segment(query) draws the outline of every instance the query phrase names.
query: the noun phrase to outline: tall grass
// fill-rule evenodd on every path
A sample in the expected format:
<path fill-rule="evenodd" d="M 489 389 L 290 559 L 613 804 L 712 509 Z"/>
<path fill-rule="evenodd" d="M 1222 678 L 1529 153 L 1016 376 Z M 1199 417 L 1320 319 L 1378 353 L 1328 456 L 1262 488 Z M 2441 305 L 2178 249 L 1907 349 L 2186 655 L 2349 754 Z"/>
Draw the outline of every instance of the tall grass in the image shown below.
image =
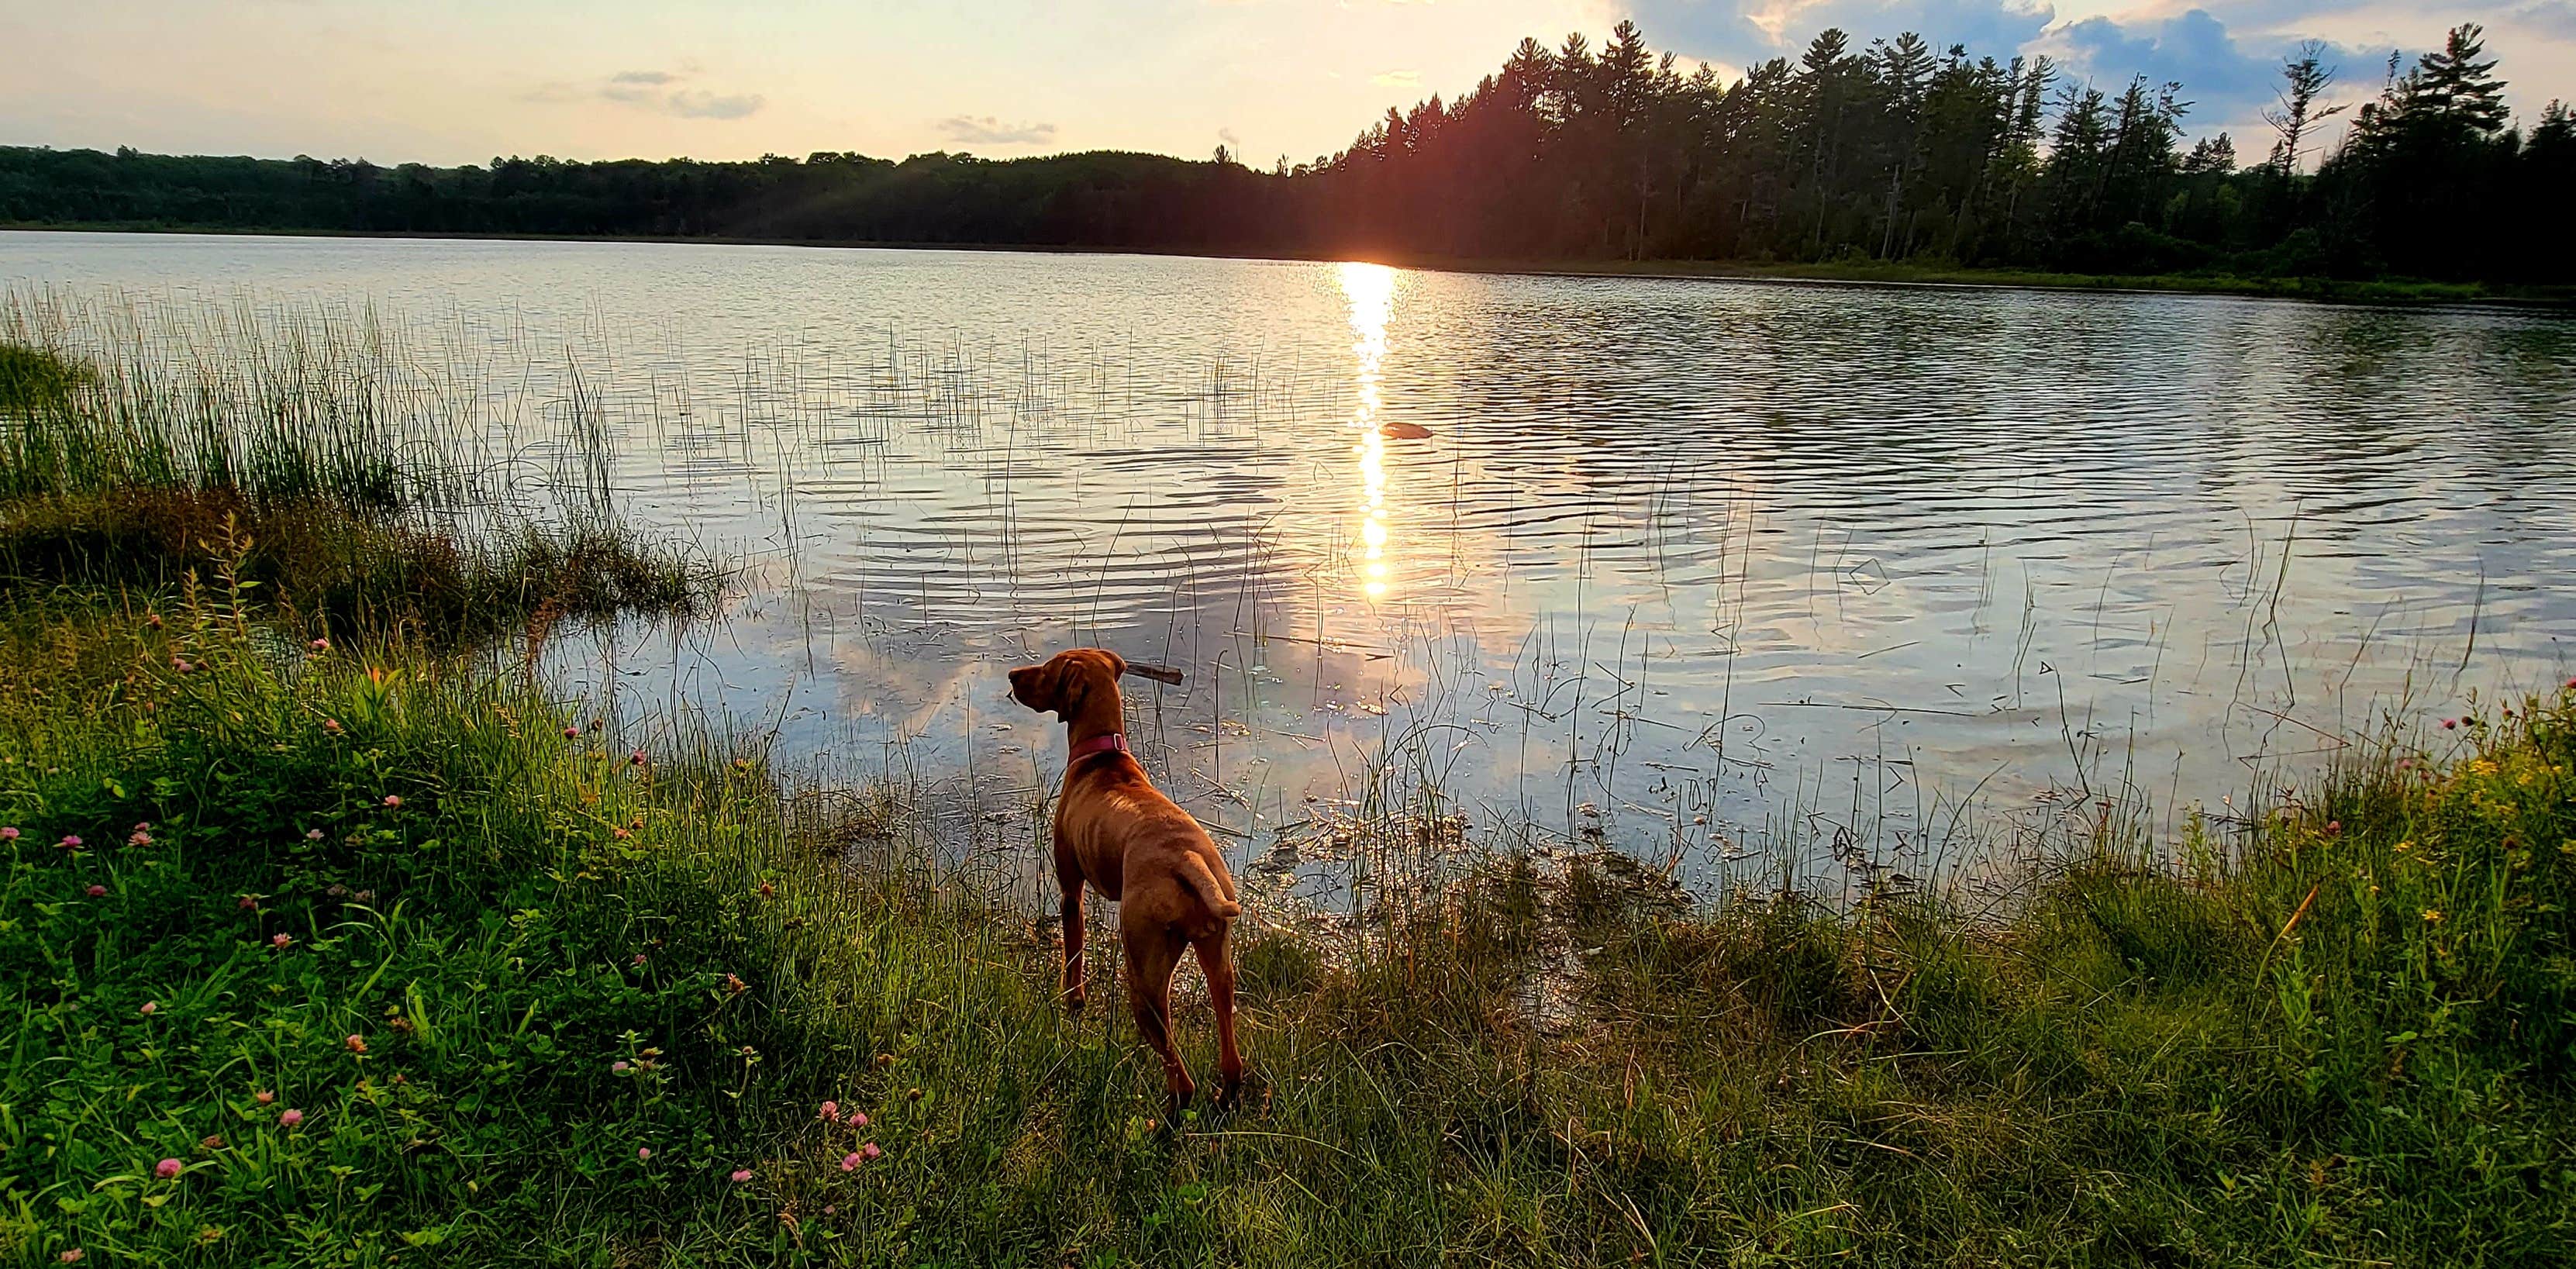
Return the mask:
<path fill-rule="evenodd" d="M 21 600 L 1 629 L 0 822 L 10 826 L 0 978 L 15 1029 L 0 1069 L 0 1254 L 33 1263 L 78 1247 L 93 1263 L 1309 1263 L 2178 1262 L 2559 1263 L 2574 1249 L 2567 888 L 2576 871 L 2576 689 L 2448 730 L 2434 753 L 2386 743 L 2272 815 L 2147 856 L 2111 849 L 2064 858 L 1999 925 L 1913 893 L 1841 905 L 1754 889 L 1695 909 L 1594 859 L 1560 870 L 1523 855 L 1363 913 L 1365 937 L 1322 940 L 1250 918 L 1239 953 L 1256 1094 L 1235 1117 L 1172 1120 L 1124 1022 L 1056 1010 L 1045 931 L 945 880 L 881 799 L 787 799 L 760 754 L 680 734 L 619 738 L 509 679 L 300 649 L 269 637 L 222 589 L 164 615 Z M 1205 1009 L 1188 1004 L 1180 1028 L 1195 1063 L 1209 1060 Z"/>
<path fill-rule="evenodd" d="M 621 524 L 610 500 L 597 402 L 576 398 L 560 439 L 559 487 L 532 501 L 511 494 L 509 464 L 483 447 L 495 424 L 469 380 L 423 356 L 369 310 L 189 304 L 161 307 L 148 297 L 0 290 L 0 588 L 119 587 L 166 595 L 212 561 L 232 554 L 240 580 L 312 634 L 380 634 L 453 646 L 524 628 L 538 639 L 556 622 L 633 611 L 688 614 L 711 606 L 724 571 L 697 553 L 644 540 Z"/>

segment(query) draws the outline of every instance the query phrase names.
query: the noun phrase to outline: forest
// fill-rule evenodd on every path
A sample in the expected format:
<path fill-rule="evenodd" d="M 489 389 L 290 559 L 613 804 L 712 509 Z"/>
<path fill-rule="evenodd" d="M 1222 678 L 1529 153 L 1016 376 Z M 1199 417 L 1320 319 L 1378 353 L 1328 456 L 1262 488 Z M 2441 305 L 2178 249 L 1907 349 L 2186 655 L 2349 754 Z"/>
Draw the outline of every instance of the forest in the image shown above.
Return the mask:
<path fill-rule="evenodd" d="M 1726 81 L 1704 66 L 1688 75 L 1625 22 L 1597 50 L 1579 33 L 1552 49 L 1528 39 L 1469 93 L 1390 110 L 1341 153 L 1255 170 L 1221 149 L 1207 161 L 1107 151 L 996 161 L 943 152 L 895 160 L 838 152 L 731 162 L 508 158 L 458 167 L 0 147 L 0 224 L 366 233 L 651 237 L 1048 247 L 1515 262 L 1707 260 L 1762 264 L 1873 261 L 2114 274 L 2234 273 L 2252 276 L 2564 283 L 2576 277 L 2563 211 L 2576 187 L 2576 122 L 2557 100 L 2518 127 L 2479 26 L 2452 29 L 2440 50 L 2366 69 L 2379 83 L 2360 94 L 2313 43 L 2286 58 L 2265 138 L 2192 137 L 2188 86 L 2141 77 L 2107 87 L 2064 75 L 2043 55 L 1999 61 L 1907 33 L 1858 45 L 1842 30 L 1821 31 L 1797 60 L 1772 59 Z"/>

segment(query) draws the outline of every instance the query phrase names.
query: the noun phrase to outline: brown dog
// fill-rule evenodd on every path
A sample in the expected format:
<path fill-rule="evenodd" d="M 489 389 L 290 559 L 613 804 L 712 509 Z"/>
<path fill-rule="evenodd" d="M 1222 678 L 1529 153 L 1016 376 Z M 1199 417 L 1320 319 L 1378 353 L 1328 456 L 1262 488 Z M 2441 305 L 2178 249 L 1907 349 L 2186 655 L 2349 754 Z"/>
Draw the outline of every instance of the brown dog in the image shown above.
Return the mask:
<path fill-rule="evenodd" d="M 1034 710 L 1055 712 L 1068 726 L 1069 756 L 1053 829 L 1055 867 L 1062 891 L 1064 950 L 1062 989 L 1068 1006 L 1079 1010 L 1086 998 L 1081 967 L 1084 936 L 1083 887 L 1086 881 L 1119 906 L 1129 996 L 1138 1031 L 1163 1059 L 1174 1108 L 1184 1106 L 1196 1088 L 1170 1036 L 1170 983 L 1185 944 L 1194 948 L 1207 981 L 1219 1031 L 1221 1089 L 1217 1106 L 1230 1109 L 1239 1095 L 1244 1067 L 1236 1045 L 1229 928 L 1241 909 L 1222 856 L 1196 821 L 1153 787 L 1125 746 L 1119 677 L 1128 667 L 1118 654 L 1097 648 L 1061 652 L 1042 664 L 1010 671 L 1012 698 Z"/>

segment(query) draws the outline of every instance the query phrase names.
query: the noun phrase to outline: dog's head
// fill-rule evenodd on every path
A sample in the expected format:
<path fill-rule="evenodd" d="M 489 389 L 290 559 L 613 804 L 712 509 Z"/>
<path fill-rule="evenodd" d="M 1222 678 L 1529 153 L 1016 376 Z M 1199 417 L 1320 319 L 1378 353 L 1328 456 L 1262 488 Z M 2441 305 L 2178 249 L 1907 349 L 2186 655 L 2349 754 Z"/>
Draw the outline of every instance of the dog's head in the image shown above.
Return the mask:
<path fill-rule="evenodd" d="M 1091 701 L 1115 698 L 1115 681 L 1127 668 L 1121 656 L 1105 649 L 1087 648 L 1062 651 L 1040 665 L 1019 667 L 1009 671 L 1012 698 L 1032 711 L 1051 711 L 1068 722 Z"/>

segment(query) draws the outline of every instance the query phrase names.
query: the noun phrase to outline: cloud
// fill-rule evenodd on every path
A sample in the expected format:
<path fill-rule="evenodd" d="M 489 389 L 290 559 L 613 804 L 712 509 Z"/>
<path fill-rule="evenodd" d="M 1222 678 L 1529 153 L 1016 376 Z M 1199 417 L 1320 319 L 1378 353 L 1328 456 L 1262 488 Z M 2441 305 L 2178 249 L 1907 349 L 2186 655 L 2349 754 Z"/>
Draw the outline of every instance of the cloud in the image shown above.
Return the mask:
<path fill-rule="evenodd" d="M 685 91 L 672 93 L 662 104 L 663 111 L 679 117 L 726 120 L 745 118 L 765 106 L 765 98 L 759 94 L 715 94 L 702 91 Z"/>
<path fill-rule="evenodd" d="M 587 86 L 552 81 L 520 94 L 521 100 L 544 103 L 604 101 L 685 119 L 736 120 L 750 116 L 765 107 L 766 97 L 756 93 L 722 93 L 678 87 L 690 78 L 690 70 L 623 70 Z"/>
<path fill-rule="evenodd" d="M 2545 0 L 2511 11 L 2508 16 L 2516 23 L 2555 39 L 2576 40 L 2576 0 Z"/>
<path fill-rule="evenodd" d="M 2237 19 L 2236 29 L 2204 7 L 2062 21 L 2050 0 L 1630 0 L 1628 7 L 1655 46 L 1731 66 L 1749 66 L 1772 57 L 1796 58 L 1818 31 L 1835 26 L 1849 34 L 1855 52 L 1873 40 L 1915 31 L 1937 51 L 1963 43 L 1974 57 L 2045 53 L 2058 62 L 2062 81 L 2085 82 L 2114 92 L 2141 73 L 2152 83 L 2178 81 L 2191 108 L 2185 124 L 2194 131 L 2260 130 L 2259 111 L 2273 102 L 2282 62 L 2303 41 L 2297 31 L 2318 16 L 2363 7 L 2368 0 L 2236 0 L 2221 7 Z M 2388 50 L 2328 45 L 2325 60 L 2343 70 L 2335 100 L 2357 100 L 2385 62 Z M 2527 24 L 2576 13 L 2576 0 L 2538 0 L 2515 14 Z"/>
<path fill-rule="evenodd" d="M 1421 81 L 1419 72 L 1411 69 L 1399 69 L 1381 72 L 1372 76 L 1372 83 L 1381 87 L 1412 89 L 1420 86 Z"/>
<path fill-rule="evenodd" d="M 2209 11 L 2195 8 L 2171 17 L 2119 23 L 2107 18 L 2090 18 L 2051 32 L 2040 43 L 2070 77 L 2088 77 L 2106 91 L 2115 91 L 2133 75 L 2144 75 L 2151 83 L 2180 82 L 2183 98 L 2193 104 L 2186 122 L 2208 128 L 2252 123 L 2275 99 L 2282 63 L 2302 41 L 2289 34 L 2238 39 Z M 2343 71 L 2333 99 L 2355 100 L 2358 85 L 2375 81 L 2376 68 L 2385 64 L 2387 51 L 2326 45 L 2325 62 Z"/>
<path fill-rule="evenodd" d="M 1910 31 L 1920 35 L 1937 51 L 1962 43 L 1974 54 L 2006 58 L 2041 35 L 2057 18 L 2054 7 L 2043 0 L 1632 0 L 1627 6 L 1652 44 L 1690 58 L 1747 67 L 1774 57 L 1796 58 L 1815 34 L 1830 27 L 1843 29 L 1858 49 L 1875 39 Z"/>
<path fill-rule="evenodd" d="M 1046 122 L 1005 123 L 993 116 L 956 115 L 938 121 L 934 126 L 946 140 L 966 144 L 1005 145 L 1046 145 L 1052 142 L 1057 132 L 1056 124 Z"/>

